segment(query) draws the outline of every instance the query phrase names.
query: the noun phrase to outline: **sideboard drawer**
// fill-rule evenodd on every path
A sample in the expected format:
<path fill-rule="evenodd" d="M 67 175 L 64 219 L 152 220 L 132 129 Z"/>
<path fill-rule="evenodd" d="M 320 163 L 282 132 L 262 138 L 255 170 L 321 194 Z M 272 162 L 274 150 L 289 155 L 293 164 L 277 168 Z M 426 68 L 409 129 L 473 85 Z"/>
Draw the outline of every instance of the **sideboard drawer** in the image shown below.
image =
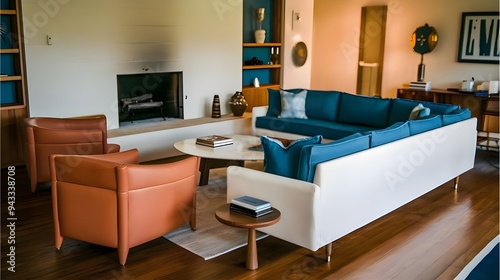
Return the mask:
<path fill-rule="evenodd" d="M 406 89 L 398 89 L 398 98 L 410 99 L 415 100 L 426 101 L 433 102 L 434 100 L 434 94 L 431 92 L 419 90 L 408 89 L 404 88 Z"/>

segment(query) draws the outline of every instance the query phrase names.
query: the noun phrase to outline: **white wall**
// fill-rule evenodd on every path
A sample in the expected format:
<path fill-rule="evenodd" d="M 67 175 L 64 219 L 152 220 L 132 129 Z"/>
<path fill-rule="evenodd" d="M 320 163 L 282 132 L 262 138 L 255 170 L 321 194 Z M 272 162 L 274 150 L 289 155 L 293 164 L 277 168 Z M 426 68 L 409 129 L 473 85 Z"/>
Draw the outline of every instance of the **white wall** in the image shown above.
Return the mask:
<path fill-rule="evenodd" d="M 209 116 L 214 93 L 220 95 L 222 104 L 226 104 L 232 94 L 241 88 L 242 1 L 222 0 L 211 1 L 201 0 L 45 0 L 22 0 L 28 84 L 29 116 L 48 116 L 67 117 L 102 113 L 107 115 L 109 129 L 118 127 L 116 74 L 142 73 L 145 67 L 151 72 L 184 71 L 184 119 Z M 53 44 L 48 46 L 46 36 L 51 34 Z M 230 112 L 228 106 L 222 106 L 222 114 Z"/>
<path fill-rule="evenodd" d="M 148 161 L 180 155 L 183 154 L 174 148 L 175 142 L 191 138 L 195 138 L 204 135 L 211 135 L 215 133 L 223 135 L 240 134 L 251 134 L 251 118 L 246 117 L 237 119 L 214 122 L 199 125 L 189 126 L 171 129 L 167 129 L 142 133 L 123 136 L 115 136 L 112 130 L 109 134 L 108 143 L 112 143 L 120 145 L 120 149 L 123 151 L 135 148 L 139 150 L 140 162 Z"/>
<path fill-rule="evenodd" d="M 318 89 L 334 89 L 349 92 L 356 92 L 357 67 L 361 10 L 362 6 L 379 5 L 388 5 L 384 66 L 382 86 L 382 97 L 396 97 L 397 88 L 417 79 L 417 68 L 420 61 L 420 55 L 414 52 L 410 46 L 410 37 L 416 28 L 427 23 L 436 28 L 439 35 L 439 40 L 437 46 L 431 53 L 424 55 L 424 64 L 426 65 L 425 80 L 431 82 L 433 88 L 459 87 L 461 80 L 473 77 L 482 81 L 494 79 L 499 80 L 499 68 L 497 64 L 458 63 L 457 58 L 462 12 L 499 11 L 499 0 L 483 0 L 479 1 L 461 0 L 436 0 L 407 1 L 399 0 L 357 0 L 347 1 L 315 0 L 314 13 L 314 22 L 312 74 L 311 87 Z"/>
<path fill-rule="evenodd" d="M 283 77 L 282 88 L 311 88 L 311 68 L 312 46 L 314 0 L 286 0 L 284 16 L 284 25 L 283 58 Z M 300 67 L 293 65 L 292 54 L 293 48 L 295 44 L 301 41 L 305 43 L 308 49 L 308 57 L 305 64 Z M 293 16 L 293 12 L 299 12 L 301 16 L 301 20 L 299 21 L 295 20 Z"/>

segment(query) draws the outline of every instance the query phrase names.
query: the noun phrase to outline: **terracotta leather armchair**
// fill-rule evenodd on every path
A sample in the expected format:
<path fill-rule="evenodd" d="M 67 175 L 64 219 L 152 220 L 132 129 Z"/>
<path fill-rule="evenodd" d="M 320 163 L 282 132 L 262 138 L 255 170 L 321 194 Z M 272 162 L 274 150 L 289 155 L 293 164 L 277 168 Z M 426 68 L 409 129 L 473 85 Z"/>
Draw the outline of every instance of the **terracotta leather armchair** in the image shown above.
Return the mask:
<path fill-rule="evenodd" d="M 29 177 L 32 192 L 35 192 L 39 182 L 50 182 L 49 159 L 50 154 L 104 154 L 120 151 L 120 146 L 116 144 L 107 144 L 107 127 L 105 114 L 87 117 L 75 118 L 57 118 L 37 117 L 24 119 L 25 129 L 25 149 L 26 165 Z"/>
<path fill-rule="evenodd" d="M 50 155 L 50 164 L 52 180 L 52 197 L 56 248 L 60 249 L 65 237 L 118 249 L 119 261 L 123 266 L 126 262 L 129 249 L 162 236 L 188 222 L 193 230 L 196 228 L 196 193 L 199 162 L 199 158 L 194 156 L 171 163 L 148 165 L 138 165 L 138 149 L 104 155 Z"/>

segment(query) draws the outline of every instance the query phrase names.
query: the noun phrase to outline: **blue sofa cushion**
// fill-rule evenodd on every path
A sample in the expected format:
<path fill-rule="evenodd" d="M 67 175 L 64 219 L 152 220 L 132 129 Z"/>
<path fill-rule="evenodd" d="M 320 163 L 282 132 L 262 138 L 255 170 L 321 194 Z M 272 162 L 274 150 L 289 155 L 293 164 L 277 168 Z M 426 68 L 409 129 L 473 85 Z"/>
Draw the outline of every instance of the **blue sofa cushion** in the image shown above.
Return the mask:
<path fill-rule="evenodd" d="M 390 109 L 389 111 L 388 122 L 389 124 L 393 124 L 399 122 L 405 122 L 408 120 L 412 110 L 421 103 L 418 101 L 411 100 L 405 99 L 393 99 L 391 103 Z"/>
<path fill-rule="evenodd" d="M 430 109 L 421 113 L 432 115 L 451 114 L 459 110 L 461 106 L 450 104 L 434 103 L 430 102 L 409 100 L 407 99 L 393 99 L 391 105 L 390 111 L 388 118 L 388 124 L 392 124 L 398 122 L 404 122 L 409 119 L 411 112 L 414 108 L 420 104 L 424 107 Z M 425 118 L 425 116 L 419 116 L 418 119 Z"/>
<path fill-rule="evenodd" d="M 340 102 L 338 120 L 340 122 L 374 127 L 377 128 L 383 128 L 387 126 L 388 117 L 391 100 L 372 97 L 362 96 L 345 93 L 340 97 Z"/>
<path fill-rule="evenodd" d="M 296 179 L 297 175 L 298 163 L 301 149 L 306 145 L 314 144 L 318 144 L 322 142 L 322 135 L 318 135 L 311 138 L 305 138 L 292 141 L 287 147 L 284 147 L 283 143 L 279 140 L 265 136 L 261 136 L 261 142 L 264 153 L 264 172 L 270 173 L 282 176 Z"/>
<path fill-rule="evenodd" d="M 455 113 L 453 114 L 449 114 L 441 115 L 442 118 L 442 122 L 443 126 L 458 122 L 464 120 L 471 118 L 471 111 L 467 108 L 462 108 Z"/>
<path fill-rule="evenodd" d="M 325 120 L 334 122 L 337 121 L 338 110 L 340 97 L 342 93 L 337 91 L 330 91 L 308 90 L 306 101 L 306 115 L 311 119 Z"/>
<path fill-rule="evenodd" d="M 275 117 L 279 116 L 281 113 L 281 88 L 280 90 L 268 89 L 268 110 L 266 116 L 270 116 Z M 298 93 L 302 91 L 302 89 L 285 89 L 284 91 L 296 93 Z"/>
<path fill-rule="evenodd" d="M 372 130 L 375 128 L 351 124 L 341 123 L 331 121 L 314 119 L 302 119 L 282 118 L 262 116 L 263 117 L 257 117 L 255 126 L 258 128 L 269 129 L 275 131 L 290 133 L 307 136 L 321 135 L 325 138 L 330 139 L 340 139 L 358 132 L 363 132 Z"/>
<path fill-rule="evenodd" d="M 410 134 L 413 135 L 428 131 L 442 126 L 442 120 L 440 115 L 434 115 L 432 116 L 424 119 L 408 121 L 410 129 Z"/>
<path fill-rule="evenodd" d="M 399 122 L 392 125 L 385 129 L 372 131 L 365 133 L 371 135 L 371 147 L 375 147 L 394 141 L 410 136 L 410 128 L 408 122 Z"/>
<path fill-rule="evenodd" d="M 285 91 L 281 91 L 281 112 L 279 116 L 281 118 L 292 118 L 307 119 L 305 104 L 306 105 L 307 90 L 303 90 L 298 93 L 289 92 Z"/>
<path fill-rule="evenodd" d="M 440 115 L 456 113 L 459 109 L 460 111 L 460 107 L 459 105 L 451 104 L 435 103 L 431 102 L 421 101 L 420 103 L 425 107 L 430 109 L 431 116 L 432 115 Z"/>
<path fill-rule="evenodd" d="M 313 182 L 317 164 L 341 157 L 361 151 L 369 149 L 370 143 L 370 136 L 357 133 L 350 136 L 331 142 L 325 144 L 307 145 L 302 148 L 298 165 L 297 179 L 309 182 Z"/>

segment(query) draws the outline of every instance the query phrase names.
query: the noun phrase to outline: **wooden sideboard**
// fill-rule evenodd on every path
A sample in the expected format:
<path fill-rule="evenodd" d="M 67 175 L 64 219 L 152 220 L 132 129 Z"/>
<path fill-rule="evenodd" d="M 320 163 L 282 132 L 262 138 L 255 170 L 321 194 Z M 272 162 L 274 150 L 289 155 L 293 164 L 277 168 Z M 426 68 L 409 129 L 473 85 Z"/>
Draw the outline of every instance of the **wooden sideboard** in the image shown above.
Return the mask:
<path fill-rule="evenodd" d="M 400 88 L 397 92 L 397 97 L 400 98 L 433 102 L 439 103 L 456 104 L 464 108 L 468 108 L 471 110 L 472 116 L 478 118 L 478 129 L 485 129 L 488 131 L 498 131 L 498 120 L 486 124 L 487 128 L 479 127 L 483 122 L 483 112 L 486 102 L 494 100 L 498 102 L 499 95 L 481 96 L 471 93 L 438 89 L 434 89 L 427 91 L 410 89 L 408 88 Z"/>

